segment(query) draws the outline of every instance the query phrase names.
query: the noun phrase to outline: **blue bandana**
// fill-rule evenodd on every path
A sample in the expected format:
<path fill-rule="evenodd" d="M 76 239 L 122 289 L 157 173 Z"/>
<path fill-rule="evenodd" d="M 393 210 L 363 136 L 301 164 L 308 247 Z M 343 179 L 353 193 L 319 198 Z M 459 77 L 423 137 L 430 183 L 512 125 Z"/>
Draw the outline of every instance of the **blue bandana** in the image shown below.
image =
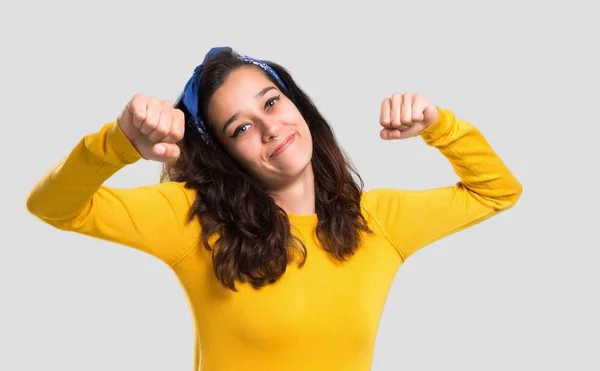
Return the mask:
<path fill-rule="evenodd" d="M 180 99 L 188 110 L 191 116 L 191 120 L 190 124 L 198 130 L 207 143 L 213 143 L 209 135 L 201 114 L 199 105 L 199 86 L 202 70 L 207 61 L 219 52 L 232 52 L 232 48 L 228 47 L 214 47 L 206 54 L 202 63 L 195 68 L 193 74 L 186 84 Z M 267 64 L 263 61 L 246 56 L 239 56 L 241 60 L 255 65 L 261 68 L 277 81 L 282 88 L 286 89 L 286 86 L 276 72 Z"/>

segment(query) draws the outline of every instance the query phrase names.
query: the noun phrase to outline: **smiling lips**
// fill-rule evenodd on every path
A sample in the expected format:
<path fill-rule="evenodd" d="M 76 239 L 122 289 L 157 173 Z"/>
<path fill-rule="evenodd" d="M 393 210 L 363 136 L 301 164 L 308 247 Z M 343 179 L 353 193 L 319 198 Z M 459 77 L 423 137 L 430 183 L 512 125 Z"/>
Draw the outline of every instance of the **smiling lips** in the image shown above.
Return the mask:
<path fill-rule="evenodd" d="M 274 150 L 270 157 L 274 158 L 280 155 L 281 154 L 294 142 L 295 138 L 295 134 L 292 134 L 282 143 Z"/>

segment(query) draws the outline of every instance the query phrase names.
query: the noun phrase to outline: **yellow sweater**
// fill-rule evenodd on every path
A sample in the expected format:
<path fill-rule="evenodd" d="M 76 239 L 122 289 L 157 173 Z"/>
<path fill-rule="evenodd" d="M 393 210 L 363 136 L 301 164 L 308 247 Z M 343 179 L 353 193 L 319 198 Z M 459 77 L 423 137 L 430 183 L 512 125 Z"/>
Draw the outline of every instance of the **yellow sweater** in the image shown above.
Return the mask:
<path fill-rule="evenodd" d="M 521 193 L 521 185 L 475 127 L 458 118 L 449 110 L 440 109 L 439 119 L 420 134 L 425 143 L 437 149 L 449 160 L 460 179 L 455 185 L 422 191 L 394 189 L 376 189 L 363 193 L 363 211 L 375 234 L 368 237 L 356 255 L 346 264 L 335 262 L 319 246 L 315 237 L 316 216 L 289 215 L 291 222 L 300 234 L 308 250 L 308 259 L 303 269 L 291 264 L 281 281 L 258 291 L 238 283 L 239 293 L 223 289 L 213 275 L 210 253 L 196 245 L 200 231 L 198 222 L 188 224 L 184 221 L 195 193 L 175 181 L 128 189 L 110 188 L 102 184 L 119 169 L 142 158 L 113 121 L 97 132 L 84 137 L 65 158 L 36 184 L 27 201 L 28 210 L 43 221 L 57 228 L 115 242 L 150 254 L 169 265 L 180 281 L 190 302 L 197 336 L 195 371 L 248 370 L 365 371 L 370 369 L 379 321 L 389 288 L 399 267 L 414 252 L 436 240 L 482 221 L 514 205 Z"/>

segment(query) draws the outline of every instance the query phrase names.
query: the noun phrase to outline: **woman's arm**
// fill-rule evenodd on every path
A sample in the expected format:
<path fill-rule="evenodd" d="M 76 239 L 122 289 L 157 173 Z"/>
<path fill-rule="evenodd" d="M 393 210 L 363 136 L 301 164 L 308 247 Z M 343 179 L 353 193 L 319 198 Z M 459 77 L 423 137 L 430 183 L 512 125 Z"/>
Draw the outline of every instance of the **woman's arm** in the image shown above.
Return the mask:
<path fill-rule="evenodd" d="M 188 246 L 195 241 L 191 236 L 196 237 L 199 231 L 191 231 L 187 223 L 187 213 L 194 196 L 193 192 L 184 188 L 182 184 L 171 182 L 160 183 L 155 185 L 124 189 L 111 188 L 104 185 L 106 180 L 125 166 L 137 162 L 142 157 L 116 122 L 106 123 L 98 132 L 84 136 L 64 159 L 51 169 L 35 184 L 27 199 L 27 210 L 46 223 L 62 230 L 75 232 L 133 247 L 157 257 L 168 264 L 173 264 L 185 253 Z"/>
<path fill-rule="evenodd" d="M 438 108 L 438 115 L 435 121 L 419 134 L 425 143 L 437 149 L 449 160 L 460 181 L 452 186 L 419 191 L 396 189 L 378 189 L 365 193 L 365 203 L 367 210 L 378 222 L 380 226 L 401 255 L 405 259 L 421 248 L 441 238 L 467 228 L 510 208 L 516 203 L 522 192 L 522 186 L 499 156 L 495 152 L 480 131 L 469 123 L 456 117 L 452 111 Z"/>

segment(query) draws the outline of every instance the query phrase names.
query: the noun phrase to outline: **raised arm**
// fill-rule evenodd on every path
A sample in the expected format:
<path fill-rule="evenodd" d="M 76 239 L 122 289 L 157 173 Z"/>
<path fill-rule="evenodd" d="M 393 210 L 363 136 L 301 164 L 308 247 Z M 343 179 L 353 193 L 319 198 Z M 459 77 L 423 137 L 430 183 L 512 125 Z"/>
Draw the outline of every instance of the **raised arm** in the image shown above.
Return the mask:
<path fill-rule="evenodd" d="M 383 131 L 381 136 L 386 139 L 405 138 L 418 135 L 429 145 L 441 152 L 449 161 L 460 180 L 455 185 L 419 191 L 396 189 L 377 189 L 365 193 L 365 204 L 368 212 L 375 218 L 394 246 L 405 259 L 421 248 L 441 238 L 474 225 L 512 207 L 521 195 L 522 187 L 503 161 L 495 152 L 480 131 L 469 123 L 456 117 L 452 111 L 434 106 L 422 97 L 412 97 L 412 104 L 398 110 L 408 114 L 406 119 L 399 120 L 400 113 L 394 112 L 393 103 L 389 101 L 390 113 L 382 116 Z M 393 130 L 401 131 L 396 134 Z"/>
<path fill-rule="evenodd" d="M 127 106 L 116 122 L 107 123 L 97 132 L 84 136 L 63 160 L 51 169 L 35 184 L 27 199 L 27 210 L 43 221 L 59 229 L 79 233 L 133 247 L 157 257 L 168 264 L 173 264 L 193 241 L 189 236 L 192 231 L 187 224 L 187 212 L 194 196 L 192 192 L 184 188 L 182 184 L 171 182 L 126 189 L 111 188 L 104 185 L 105 181 L 122 168 L 143 158 L 161 161 L 173 160 L 179 155 L 176 143 L 183 134 L 183 115 L 168 104 L 137 95 Z M 166 151 L 160 151 L 161 145 Z"/>

